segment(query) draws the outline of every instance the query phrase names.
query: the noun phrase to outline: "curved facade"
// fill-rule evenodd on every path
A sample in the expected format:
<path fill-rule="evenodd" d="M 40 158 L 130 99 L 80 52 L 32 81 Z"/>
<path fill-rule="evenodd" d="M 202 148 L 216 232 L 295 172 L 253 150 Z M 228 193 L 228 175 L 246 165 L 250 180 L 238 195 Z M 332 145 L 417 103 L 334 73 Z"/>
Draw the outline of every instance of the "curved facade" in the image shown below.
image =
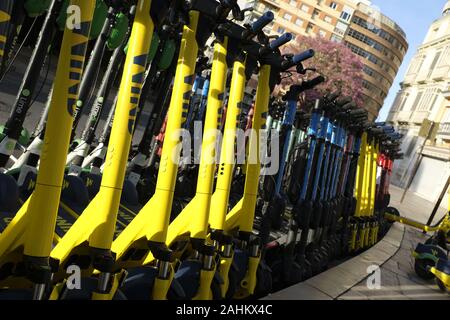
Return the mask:
<path fill-rule="evenodd" d="M 408 47 L 405 33 L 396 23 L 371 6 L 369 1 L 343 0 L 261 0 L 257 1 L 247 1 L 246 6 L 254 6 L 253 18 L 256 18 L 264 12 L 270 10 L 276 14 L 274 22 L 267 26 L 265 31 L 275 34 L 290 32 L 296 35 L 311 36 L 320 36 L 333 41 L 345 43 L 353 52 L 361 57 L 364 64 L 364 92 L 366 103 L 364 107 L 369 111 L 372 119 L 376 118 L 391 87 Z"/>
<path fill-rule="evenodd" d="M 392 20 L 363 3 L 359 3 L 351 19 L 351 22 L 344 37 L 345 44 L 352 49 L 353 52 L 359 55 L 363 58 L 365 75 L 364 80 L 364 93 L 366 97 L 366 109 L 376 118 L 392 85 L 408 48 L 406 36 L 402 29 Z"/>

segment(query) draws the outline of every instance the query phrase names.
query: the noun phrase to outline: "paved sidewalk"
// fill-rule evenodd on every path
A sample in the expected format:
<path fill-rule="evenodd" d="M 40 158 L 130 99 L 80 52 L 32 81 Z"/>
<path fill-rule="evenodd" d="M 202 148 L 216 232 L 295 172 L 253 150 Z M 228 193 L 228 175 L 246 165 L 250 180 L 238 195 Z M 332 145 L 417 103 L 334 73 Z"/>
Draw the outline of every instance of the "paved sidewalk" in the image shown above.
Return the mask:
<path fill-rule="evenodd" d="M 415 275 L 411 253 L 419 241 L 423 242 L 427 237 L 417 230 L 395 223 L 384 239 L 372 248 L 358 256 L 347 261 L 315 277 L 304 282 L 268 296 L 264 300 L 402 300 L 418 300 L 431 299 L 450 300 L 450 295 L 441 292 L 433 281 L 424 281 Z M 391 205 L 399 209 L 402 215 L 425 223 L 435 205 L 413 194 L 408 194 L 402 204 L 398 203 L 402 195 L 402 190 L 392 186 L 391 192 L 392 198 Z M 367 285 L 367 268 L 372 265 L 380 266 L 381 286 L 379 290 L 369 289 Z M 436 222 L 446 213 L 446 208 L 441 208 L 436 217 Z"/>

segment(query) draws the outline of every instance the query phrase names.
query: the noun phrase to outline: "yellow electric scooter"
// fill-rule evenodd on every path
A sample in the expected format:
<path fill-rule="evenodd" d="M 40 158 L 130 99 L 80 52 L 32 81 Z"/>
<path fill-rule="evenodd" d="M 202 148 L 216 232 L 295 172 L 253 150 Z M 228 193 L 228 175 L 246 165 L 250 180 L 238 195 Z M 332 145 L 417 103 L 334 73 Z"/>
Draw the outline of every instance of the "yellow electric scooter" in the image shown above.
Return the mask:
<path fill-rule="evenodd" d="M 220 30 L 216 30 L 218 40 L 215 45 L 210 86 L 208 97 L 206 121 L 196 196 L 176 219 L 169 225 L 169 220 L 180 151 L 177 147 L 178 140 L 176 136 L 184 121 L 181 112 L 171 106 L 167 125 L 155 195 L 113 243 L 113 250 L 119 258 L 118 263 L 122 268 L 128 268 L 129 274 L 121 289 L 127 297 L 136 299 L 141 298 L 165 299 L 173 294 L 179 297 L 199 299 L 221 298 L 217 284 L 213 282 L 216 267 L 214 260 L 215 247 L 206 239 L 208 231 L 208 221 L 213 181 L 214 183 L 216 133 L 226 78 L 226 57 L 229 38 L 221 34 Z M 226 23 L 225 19 L 232 8 L 225 6 L 214 1 L 194 1 L 190 14 L 190 26 L 186 26 L 183 35 L 193 45 L 196 41 L 192 38 L 199 33 L 204 35 L 205 30 L 196 30 L 200 19 L 208 19 L 214 22 L 210 27 L 212 32 L 220 22 Z M 185 283 L 180 286 L 180 282 L 172 281 L 177 271 L 177 275 L 184 274 L 183 270 L 200 274 L 192 286 Z M 180 69 L 181 72 L 188 72 L 190 78 L 194 71 L 197 48 L 192 51 L 179 51 L 185 60 L 192 59 L 191 69 Z M 192 82 L 184 83 L 186 89 L 178 90 L 174 86 L 174 92 L 186 92 L 184 96 L 186 101 Z M 180 254 L 186 251 L 190 246 L 191 258 L 180 263 Z M 227 24 L 223 29 L 229 29 Z M 135 255 L 138 251 L 142 255 Z"/>
<path fill-rule="evenodd" d="M 112 130 L 101 183 L 100 190 L 69 230 L 51 252 L 52 270 L 54 274 L 53 280 L 57 283 L 51 295 L 51 299 L 73 298 L 73 293 L 78 298 L 84 294 L 89 295 L 85 298 L 103 299 L 110 286 L 118 286 L 118 278 L 113 275 L 114 256 L 110 250 L 116 227 L 116 221 L 119 208 L 129 150 L 134 126 L 136 113 L 154 26 L 151 15 L 153 3 L 158 3 L 158 1 L 140 0 L 137 5 L 135 18 L 129 40 L 129 44 L 117 102 Z M 71 265 L 76 265 L 81 268 L 84 281 L 84 290 L 68 290 L 63 281 L 66 276 L 66 268 Z M 101 273 L 97 278 L 88 278 L 95 269 Z"/>
<path fill-rule="evenodd" d="M 91 22 L 93 15 L 95 2 L 72 0 L 71 4 L 80 7 L 80 25 L 66 24 L 55 80 L 55 86 L 52 96 L 39 172 L 34 192 L 17 213 L 15 217 L 0 235 L 0 264 L 3 271 L 0 282 L 1 288 L 34 288 L 32 298 L 41 299 L 45 297 L 46 285 L 50 282 L 51 274 L 49 259 L 53 238 L 64 173 L 66 152 L 68 148 L 73 119 L 72 115 L 84 62 Z M 8 289 L 5 294 L 13 292 Z M 32 295 L 25 294 L 29 299 Z"/>
<path fill-rule="evenodd" d="M 7 0 L 0 3 L 0 77 L 2 76 L 5 68 L 8 57 L 5 51 L 5 47 L 7 42 L 7 38 L 9 34 L 11 18 L 11 14 L 13 9 L 14 4 L 14 0 Z"/>
<path fill-rule="evenodd" d="M 261 144 L 260 135 L 265 126 L 270 94 L 274 86 L 278 81 L 280 72 L 284 71 L 311 56 L 303 54 L 298 55 L 290 61 L 286 61 L 280 55 L 277 48 L 290 40 L 291 35 L 287 34 L 271 43 L 256 50 L 247 47 L 247 70 L 253 61 L 258 61 L 260 65 L 254 112 L 245 165 L 245 182 L 243 198 L 228 212 L 228 205 L 234 168 L 234 160 L 236 119 L 243 96 L 245 80 L 245 64 L 241 61 L 236 61 L 234 66 L 229 105 L 220 161 L 216 189 L 212 199 L 210 218 L 210 227 L 212 231 L 212 238 L 216 243 L 219 254 L 220 262 L 218 271 L 224 281 L 221 286 L 222 297 L 245 298 L 255 293 L 255 288 L 259 285 L 261 291 L 269 291 L 271 287 L 270 270 L 260 263 L 261 250 L 259 238 L 253 235 L 253 227 L 259 178 L 261 167 Z"/>
<path fill-rule="evenodd" d="M 425 233 L 429 232 L 434 234 L 424 243 L 419 243 L 412 253 L 414 260 L 414 270 L 419 277 L 426 280 L 436 279 L 436 283 L 442 291 L 449 291 L 450 287 L 450 261 L 448 258 L 448 254 L 450 246 L 450 201 L 448 213 L 444 215 L 438 223 L 432 226 L 418 222 L 408 218 L 400 216 L 399 211 L 391 207 L 387 209 L 384 215 L 387 220 L 391 222 L 398 222 L 415 228 L 421 230 Z"/>
<path fill-rule="evenodd" d="M 140 85 L 145 65 L 139 64 L 139 60 L 148 49 L 150 42 L 149 37 L 152 33 L 152 22 L 150 18 L 150 2 L 142 1 L 137 5 L 138 9 L 131 37 L 122 85 L 115 117 L 119 121 L 114 121 L 104 171 L 102 185 L 99 193 L 69 231 L 52 251 L 52 258 L 59 272 L 55 276 L 55 281 L 61 281 L 65 276 L 64 271 L 66 267 L 72 264 L 81 265 L 83 270 L 83 292 L 76 292 L 67 289 L 63 281 L 56 286 L 51 298 L 79 298 L 110 299 L 114 297 L 119 284 L 124 278 L 124 272 L 120 272 L 120 260 L 114 260 L 122 258 L 113 247 L 113 252 L 109 251 L 115 229 L 115 222 L 119 205 L 121 191 L 133 126 L 135 110 L 139 97 Z M 189 97 L 190 89 L 193 79 L 193 71 L 198 50 L 197 42 L 195 31 L 199 22 L 199 12 L 191 10 L 189 16 L 189 25 L 184 27 L 173 91 L 170 110 L 171 115 L 168 126 L 170 130 L 171 122 L 181 122 L 185 117 L 186 101 Z M 176 168 L 172 152 L 163 153 L 160 165 L 160 172 L 167 172 L 176 173 Z M 167 188 L 175 183 L 166 178 L 159 186 L 159 194 L 163 194 L 162 200 L 169 196 Z M 179 137 L 166 137 L 165 141 L 171 148 L 163 148 L 170 151 L 176 147 L 179 141 Z M 153 204 L 148 204 L 141 212 L 146 211 L 154 215 L 154 210 L 149 211 Z M 120 236 L 121 238 L 137 219 L 136 217 Z M 101 274 L 97 277 L 89 277 L 95 269 Z M 155 219 L 149 218 L 146 223 L 153 225 Z M 133 252 L 137 254 L 127 258 L 135 259 L 141 252 Z M 164 201 L 152 201 L 159 204 L 164 205 Z M 170 213 L 170 206 L 166 206 L 166 213 Z M 127 70 L 134 70 L 129 77 Z M 176 127 L 170 131 L 177 134 Z M 139 222 L 140 229 L 146 225 Z M 143 242 L 146 247 L 148 252 L 147 242 Z M 207 34 L 209 38 L 208 30 L 203 30 Z M 197 36 L 203 36 L 200 32 Z M 157 233 L 156 237 L 162 236 Z M 223 57 L 219 56 L 222 62 Z"/>

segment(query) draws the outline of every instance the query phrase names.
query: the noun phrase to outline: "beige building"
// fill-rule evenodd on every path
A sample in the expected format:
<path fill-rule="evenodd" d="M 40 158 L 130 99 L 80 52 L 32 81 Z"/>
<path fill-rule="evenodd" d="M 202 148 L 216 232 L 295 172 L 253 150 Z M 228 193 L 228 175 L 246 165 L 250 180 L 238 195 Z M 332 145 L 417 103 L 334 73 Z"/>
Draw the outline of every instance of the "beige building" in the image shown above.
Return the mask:
<path fill-rule="evenodd" d="M 407 70 L 406 75 L 388 116 L 387 120 L 398 128 L 405 136 L 402 147 L 406 159 L 397 163 L 392 182 L 403 187 L 413 178 L 410 190 L 433 202 L 437 199 L 450 174 L 450 1 L 448 1 L 444 8 L 440 17 L 432 23 L 422 45 L 420 45 Z M 433 130 L 420 130 L 426 119 L 435 124 Z M 422 159 L 415 175 L 414 168 L 419 159 Z"/>
<path fill-rule="evenodd" d="M 274 34 L 290 32 L 296 35 L 313 36 L 320 36 L 333 41 L 345 43 L 352 51 L 362 57 L 364 65 L 364 82 L 365 108 L 370 112 L 372 120 L 376 118 L 391 87 L 408 47 L 405 34 L 397 24 L 370 5 L 370 1 L 344 0 L 255 0 L 251 1 L 240 1 L 243 7 L 254 6 L 253 19 L 270 9 L 275 15 L 275 21 L 267 26 L 265 31 Z"/>

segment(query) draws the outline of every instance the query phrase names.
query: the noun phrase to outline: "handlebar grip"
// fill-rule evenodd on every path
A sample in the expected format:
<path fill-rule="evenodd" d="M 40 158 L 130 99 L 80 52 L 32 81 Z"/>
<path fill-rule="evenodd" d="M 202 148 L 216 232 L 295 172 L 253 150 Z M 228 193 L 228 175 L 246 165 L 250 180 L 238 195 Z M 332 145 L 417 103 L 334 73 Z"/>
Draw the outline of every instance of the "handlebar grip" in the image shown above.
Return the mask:
<path fill-rule="evenodd" d="M 367 115 L 367 111 L 363 109 L 358 109 L 350 111 L 350 114 L 352 117 L 365 116 Z"/>
<path fill-rule="evenodd" d="M 325 96 L 325 100 L 326 99 L 330 101 L 333 101 L 337 99 L 339 97 L 340 93 L 338 92 L 333 92 L 335 93 L 330 93 Z"/>
<path fill-rule="evenodd" d="M 267 25 L 273 21 L 274 17 L 274 16 L 273 12 L 269 11 L 268 11 L 264 13 L 259 19 L 252 23 L 251 27 L 251 31 L 254 33 L 258 33 L 259 32 Z"/>
<path fill-rule="evenodd" d="M 357 105 L 353 101 L 351 102 L 350 102 L 346 104 L 344 104 L 341 108 L 341 110 L 345 111 L 357 109 Z"/>
<path fill-rule="evenodd" d="M 338 107 L 341 107 L 348 104 L 352 102 L 352 98 L 348 96 L 346 97 L 345 97 L 337 99 L 336 103 Z"/>
<path fill-rule="evenodd" d="M 292 100 L 297 100 L 300 94 L 301 93 L 305 91 L 313 88 L 319 84 L 325 81 L 325 78 L 322 76 L 318 76 L 308 81 L 304 81 L 299 85 L 291 85 L 291 86 L 289 90 L 283 98 L 283 100 L 287 101 Z"/>
<path fill-rule="evenodd" d="M 401 140 L 403 137 L 403 135 L 401 134 L 396 133 L 398 134 L 391 134 L 390 137 L 391 140 Z"/>
<path fill-rule="evenodd" d="M 395 131 L 395 129 L 391 126 L 382 126 L 382 130 L 383 129 L 385 133 L 394 133 Z"/>
<path fill-rule="evenodd" d="M 301 53 L 296 55 L 292 58 L 292 62 L 296 65 L 304 61 L 313 57 L 314 57 L 315 53 L 315 52 L 312 48 Z"/>
<path fill-rule="evenodd" d="M 269 48 L 272 50 L 274 50 L 285 44 L 293 39 L 293 37 L 292 33 L 286 33 L 274 40 L 269 43 Z"/>
<path fill-rule="evenodd" d="M 370 134 L 375 135 L 377 136 L 385 134 L 384 133 L 384 131 L 380 128 L 370 128 L 369 130 Z"/>
<path fill-rule="evenodd" d="M 310 80 L 304 81 L 301 86 L 304 90 L 311 89 L 316 86 L 324 82 L 325 82 L 325 78 L 322 76 L 318 76 Z"/>
<path fill-rule="evenodd" d="M 397 152 L 401 150 L 401 146 L 399 145 L 392 145 L 394 146 L 390 146 L 386 148 L 392 152 Z"/>

